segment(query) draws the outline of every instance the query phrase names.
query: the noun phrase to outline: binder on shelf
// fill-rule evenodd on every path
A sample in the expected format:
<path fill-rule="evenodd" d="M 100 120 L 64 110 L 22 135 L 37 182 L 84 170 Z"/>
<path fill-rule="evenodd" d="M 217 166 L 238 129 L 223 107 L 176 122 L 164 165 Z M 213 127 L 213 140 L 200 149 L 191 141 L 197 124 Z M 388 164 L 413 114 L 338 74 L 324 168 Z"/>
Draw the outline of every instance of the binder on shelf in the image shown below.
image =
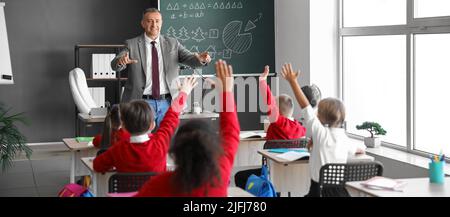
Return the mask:
<path fill-rule="evenodd" d="M 91 74 L 91 78 L 95 79 L 99 79 L 100 78 L 99 67 L 99 54 L 92 54 Z"/>
<path fill-rule="evenodd" d="M 104 108 L 105 106 L 105 87 L 91 87 L 93 88 L 89 88 L 90 93 L 94 101 L 98 108 Z"/>

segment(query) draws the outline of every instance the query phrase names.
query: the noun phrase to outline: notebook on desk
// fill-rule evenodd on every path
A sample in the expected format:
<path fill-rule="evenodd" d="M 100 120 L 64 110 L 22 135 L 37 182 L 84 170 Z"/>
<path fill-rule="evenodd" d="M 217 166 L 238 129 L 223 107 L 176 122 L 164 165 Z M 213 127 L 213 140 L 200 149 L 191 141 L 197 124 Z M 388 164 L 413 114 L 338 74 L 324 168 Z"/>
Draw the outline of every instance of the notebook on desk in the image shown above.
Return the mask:
<path fill-rule="evenodd" d="M 398 191 L 402 191 L 404 187 L 405 187 L 407 183 L 402 181 L 392 179 L 384 177 L 378 176 L 376 176 L 363 182 L 360 184 L 368 188 L 374 189 L 385 190 Z"/>
<path fill-rule="evenodd" d="M 241 139 L 250 138 L 264 138 L 266 137 L 266 133 L 262 132 L 252 131 L 248 131 L 250 132 L 242 132 L 240 133 L 240 137 Z"/>
<path fill-rule="evenodd" d="M 301 152 L 293 151 L 290 151 L 277 155 L 277 157 L 287 161 L 305 160 L 309 159 L 310 155 L 310 153 L 308 152 Z"/>

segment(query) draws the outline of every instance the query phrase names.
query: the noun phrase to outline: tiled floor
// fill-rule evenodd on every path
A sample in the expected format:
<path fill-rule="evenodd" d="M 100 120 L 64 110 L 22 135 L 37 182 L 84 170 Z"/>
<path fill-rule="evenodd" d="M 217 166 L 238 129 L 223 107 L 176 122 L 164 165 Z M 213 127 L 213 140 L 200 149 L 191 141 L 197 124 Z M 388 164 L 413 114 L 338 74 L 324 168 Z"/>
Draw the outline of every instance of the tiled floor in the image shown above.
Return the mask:
<path fill-rule="evenodd" d="M 70 165 L 70 156 L 68 151 L 61 143 L 61 146 L 58 145 L 51 148 L 45 147 L 34 147 L 31 159 L 29 160 L 22 156 L 18 157 L 11 168 L 5 172 L 0 172 L 0 197 L 55 197 L 65 184 L 69 183 Z"/>

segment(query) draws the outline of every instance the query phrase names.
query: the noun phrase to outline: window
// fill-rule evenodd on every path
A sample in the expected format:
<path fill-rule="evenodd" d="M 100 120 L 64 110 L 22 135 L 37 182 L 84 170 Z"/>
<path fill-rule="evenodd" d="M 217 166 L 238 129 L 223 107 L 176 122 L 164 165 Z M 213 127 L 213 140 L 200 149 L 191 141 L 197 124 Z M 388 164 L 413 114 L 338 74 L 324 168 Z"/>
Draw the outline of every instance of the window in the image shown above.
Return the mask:
<path fill-rule="evenodd" d="M 343 6 L 344 13 L 343 19 L 345 27 L 372 26 L 389 25 L 395 25 L 406 24 L 406 0 L 345 0 Z"/>
<path fill-rule="evenodd" d="M 437 17 L 448 16 L 450 16 L 450 1 L 448 0 L 415 0 L 415 18 Z"/>
<path fill-rule="evenodd" d="M 344 48 L 343 65 L 345 70 L 344 81 L 344 98 L 346 109 L 347 132 L 362 136 L 369 136 L 370 134 L 366 131 L 357 130 L 355 126 L 360 124 L 365 121 L 374 121 L 380 123 L 388 132 L 383 141 L 395 144 L 406 146 L 406 61 L 406 38 L 404 35 L 394 36 L 368 36 L 346 37 L 343 40 Z"/>
<path fill-rule="evenodd" d="M 446 136 L 449 130 L 447 126 L 450 121 L 448 102 L 450 90 L 450 62 L 448 58 L 450 54 L 450 0 L 368 0 L 364 1 L 356 0 L 341 0 L 340 43 L 340 70 L 342 78 L 341 90 L 343 99 L 347 109 L 347 131 L 350 135 L 361 138 L 369 135 L 365 132 L 356 130 L 355 125 L 360 124 L 365 121 L 374 121 L 380 123 L 387 131 L 387 135 L 382 137 L 383 145 L 387 145 L 415 153 L 424 155 L 442 152 L 450 157 L 450 141 Z"/>
<path fill-rule="evenodd" d="M 450 34 L 429 34 L 425 35 L 415 35 L 415 88 L 416 92 L 415 97 L 415 149 L 421 150 L 432 153 L 438 153 L 442 150 L 447 156 L 450 156 L 450 143 L 448 138 L 450 118 L 449 114 L 450 108 L 447 106 L 450 99 L 450 63 L 449 59 L 450 53 Z"/>

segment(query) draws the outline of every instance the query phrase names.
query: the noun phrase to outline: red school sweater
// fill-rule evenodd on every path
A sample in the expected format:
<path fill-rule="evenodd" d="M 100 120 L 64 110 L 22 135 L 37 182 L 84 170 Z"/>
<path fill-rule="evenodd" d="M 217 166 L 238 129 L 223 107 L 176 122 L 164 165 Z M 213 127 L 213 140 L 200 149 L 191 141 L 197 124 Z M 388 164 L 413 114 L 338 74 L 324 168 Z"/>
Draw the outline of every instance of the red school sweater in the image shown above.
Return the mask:
<path fill-rule="evenodd" d="M 265 80 L 260 80 L 260 89 L 263 96 L 264 101 L 268 106 L 268 111 L 269 119 L 271 123 L 268 128 L 266 136 L 266 140 L 284 140 L 297 139 L 302 137 L 306 135 L 306 128 L 299 123 L 298 121 L 289 119 L 279 113 L 279 109 L 273 96 L 271 92 L 270 88 Z"/>
<path fill-rule="evenodd" d="M 116 143 L 123 140 L 125 141 L 129 141 L 130 137 L 130 135 L 125 129 L 121 128 L 117 130 L 112 130 L 111 137 L 111 146 L 112 146 Z M 99 134 L 94 137 L 93 144 L 96 148 L 100 148 L 100 146 L 102 139 L 102 134 Z"/>
<path fill-rule="evenodd" d="M 233 93 L 228 92 L 222 94 L 222 109 L 228 109 L 220 113 L 220 134 L 222 143 L 223 153 L 219 160 L 221 180 L 218 180 L 218 185 L 214 187 L 207 183 L 195 189 L 189 193 L 183 193 L 177 188 L 178 184 L 174 177 L 176 171 L 163 173 L 150 179 L 140 190 L 136 196 L 141 197 L 227 197 L 227 189 L 229 182 L 235 156 L 238 148 L 240 128 L 237 116 Z"/>
<path fill-rule="evenodd" d="M 179 96 L 174 100 L 171 106 L 166 113 L 162 121 L 158 130 L 153 134 L 148 136 L 151 139 L 143 143 L 132 143 L 128 140 L 119 142 L 117 143 L 105 152 L 94 159 L 93 166 L 95 171 L 100 172 L 105 172 L 115 167 L 117 172 L 162 172 L 166 171 L 166 159 L 171 138 L 179 123 L 179 114 L 185 103 L 187 96 L 185 92 L 180 92 Z"/>

